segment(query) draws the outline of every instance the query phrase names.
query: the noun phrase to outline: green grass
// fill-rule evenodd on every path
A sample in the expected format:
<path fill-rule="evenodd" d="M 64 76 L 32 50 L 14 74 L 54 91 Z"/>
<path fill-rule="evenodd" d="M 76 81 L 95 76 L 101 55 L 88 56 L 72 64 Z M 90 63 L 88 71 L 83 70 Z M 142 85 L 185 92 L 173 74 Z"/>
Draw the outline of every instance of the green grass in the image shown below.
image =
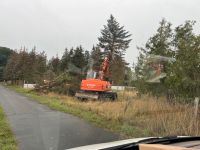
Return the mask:
<path fill-rule="evenodd" d="M 22 94 L 35 100 L 42 104 L 46 105 L 52 109 L 60 111 L 74 115 L 87 121 L 99 127 L 100 127 L 111 130 L 112 131 L 121 135 L 123 137 L 121 138 L 128 137 L 136 137 L 147 136 L 150 134 L 145 130 L 143 130 L 137 127 L 131 126 L 124 122 L 112 119 L 108 119 L 92 111 L 87 110 L 67 105 L 66 103 L 63 104 L 61 99 L 60 99 L 57 97 L 50 97 L 47 95 L 42 95 L 32 91 L 18 87 L 14 86 L 9 86 L 9 87 L 17 92 Z"/>
<path fill-rule="evenodd" d="M 0 150 L 18 150 L 18 149 L 15 139 L 8 123 L 2 108 L 0 105 Z"/>

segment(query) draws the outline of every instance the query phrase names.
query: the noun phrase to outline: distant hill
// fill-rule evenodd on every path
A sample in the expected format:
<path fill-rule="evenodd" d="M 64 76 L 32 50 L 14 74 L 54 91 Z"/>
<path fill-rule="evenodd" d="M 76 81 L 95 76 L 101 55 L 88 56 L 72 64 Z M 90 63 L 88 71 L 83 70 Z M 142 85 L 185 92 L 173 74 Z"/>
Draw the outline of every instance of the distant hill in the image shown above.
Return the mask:
<path fill-rule="evenodd" d="M 6 65 L 9 58 L 9 57 L 13 51 L 9 48 L 4 47 L 0 47 L 0 81 L 3 80 L 3 71 Z"/>

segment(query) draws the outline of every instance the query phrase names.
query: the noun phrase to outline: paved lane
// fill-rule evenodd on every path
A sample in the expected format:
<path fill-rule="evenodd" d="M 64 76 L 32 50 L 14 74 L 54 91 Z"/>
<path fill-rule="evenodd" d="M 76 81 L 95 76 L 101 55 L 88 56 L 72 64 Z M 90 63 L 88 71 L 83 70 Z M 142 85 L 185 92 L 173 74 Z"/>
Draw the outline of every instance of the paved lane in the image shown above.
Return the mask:
<path fill-rule="evenodd" d="M 104 142 L 107 142 L 119 139 L 119 136 L 103 129 L 94 126 L 78 118 L 71 115 L 56 111 L 52 110 L 45 106 L 37 103 L 36 101 L 32 101 L 31 99 L 21 95 L 4 87 L 0 86 L 0 105 L 2 105 L 11 125 L 12 128 L 15 134 L 21 150 L 63 150 L 67 148 L 70 148 L 84 145 L 93 144 Z"/>

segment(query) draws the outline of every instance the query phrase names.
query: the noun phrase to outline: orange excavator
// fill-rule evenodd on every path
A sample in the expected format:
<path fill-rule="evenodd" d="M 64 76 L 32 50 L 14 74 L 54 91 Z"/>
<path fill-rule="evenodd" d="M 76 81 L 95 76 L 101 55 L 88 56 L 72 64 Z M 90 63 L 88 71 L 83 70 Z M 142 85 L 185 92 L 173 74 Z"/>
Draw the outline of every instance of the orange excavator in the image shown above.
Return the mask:
<path fill-rule="evenodd" d="M 117 94 L 116 92 L 112 92 L 111 87 L 111 83 L 109 82 L 110 72 L 109 74 L 110 62 L 109 57 L 105 57 L 100 67 L 100 71 L 98 73 L 91 70 L 87 72 L 87 78 L 81 82 L 80 91 L 78 92 L 76 92 L 75 97 L 78 97 L 76 98 L 84 100 L 87 99 L 108 99 L 113 100 L 117 99 Z M 98 78 L 97 76 L 98 74 Z"/>

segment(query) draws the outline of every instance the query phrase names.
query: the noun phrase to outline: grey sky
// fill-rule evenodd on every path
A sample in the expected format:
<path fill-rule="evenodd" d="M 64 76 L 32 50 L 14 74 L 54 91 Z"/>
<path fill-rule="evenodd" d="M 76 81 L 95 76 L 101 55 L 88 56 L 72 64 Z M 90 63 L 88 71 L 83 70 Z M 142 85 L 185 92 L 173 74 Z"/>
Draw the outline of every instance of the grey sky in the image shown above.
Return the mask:
<path fill-rule="evenodd" d="M 85 49 L 90 50 L 93 45 L 97 43 L 97 38 L 100 34 L 100 31 L 111 13 L 114 16 L 121 25 L 124 25 L 126 30 L 130 31 L 133 39 L 127 52 L 126 56 L 126 60 L 130 63 L 136 60 L 138 53 L 136 46 L 143 46 L 147 40 L 157 29 L 159 21 L 164 17 L 175 26 L 184 23 L 185 20 L 197 20 L 195 31 L 199 33 L 200 11 L 200 0 L 0 0 L 0 46 L 6 46 L 14 49 L 18 49 L 22 46 L 25 46 L 30 49 L 35 45 L 39 51 L 45 50 L 49 58 L 58 54 L 60 57 L 64 51 L 65 47 L 75 47 L 81 44 Z"/>

